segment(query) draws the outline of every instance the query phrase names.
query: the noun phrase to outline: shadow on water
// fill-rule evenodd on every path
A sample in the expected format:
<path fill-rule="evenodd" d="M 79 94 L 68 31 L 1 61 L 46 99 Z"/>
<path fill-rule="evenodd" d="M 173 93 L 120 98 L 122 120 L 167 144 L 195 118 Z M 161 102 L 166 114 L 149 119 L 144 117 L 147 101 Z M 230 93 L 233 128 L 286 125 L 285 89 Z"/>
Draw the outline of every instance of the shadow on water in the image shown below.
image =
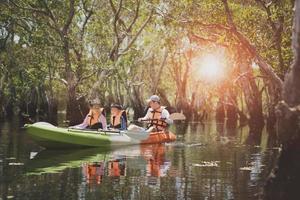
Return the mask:
<path fill-rule="evenodd" d="M 0 123 L 0 198 L 5 199 L 9 198 L 20 199 L 259 199 L 261 195 L 261 189 L 265 179 L 275 160 L 278 151 L 273 140 L 268 137 L 269 135 L 265 129 L 258 130 L 247 127 L 239 127 L 235 124 L 229 123 L 183 123 L 172 125 L 171 130 L 177 134 L 177 141 L 169 144 L 143 145 L 130 146 L 117 149 L 92 149 L 55 151 L 43 150 L 33 142 L 26 135 L 19 127 L 18 122 Z"/>

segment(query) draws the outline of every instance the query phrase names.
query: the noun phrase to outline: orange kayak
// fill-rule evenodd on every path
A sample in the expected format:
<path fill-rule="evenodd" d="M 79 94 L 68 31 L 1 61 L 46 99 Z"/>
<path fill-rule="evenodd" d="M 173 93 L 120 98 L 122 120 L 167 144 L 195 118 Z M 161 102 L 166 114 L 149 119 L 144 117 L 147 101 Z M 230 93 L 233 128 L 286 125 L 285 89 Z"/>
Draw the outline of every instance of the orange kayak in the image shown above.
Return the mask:
<path fill-rule="evenodd" d="M 176 140 L 176 135 L 173 133 L 169 131 L 161 131 L 157 132 L 152 132 L 150 133 L 148 138 L 144 140 L 141 141 L 141 144 L 147 144 L 162 143 L 171 142 Z"/>

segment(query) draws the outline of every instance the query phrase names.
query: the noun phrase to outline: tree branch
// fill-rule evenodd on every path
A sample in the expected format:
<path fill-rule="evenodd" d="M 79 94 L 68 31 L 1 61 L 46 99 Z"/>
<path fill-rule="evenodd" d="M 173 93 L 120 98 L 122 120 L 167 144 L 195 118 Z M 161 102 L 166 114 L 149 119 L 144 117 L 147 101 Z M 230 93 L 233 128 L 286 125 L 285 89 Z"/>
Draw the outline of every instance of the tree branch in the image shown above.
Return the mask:
<path fill-rule="evenodd" d="M 225 9 L 227 20 L 228 25 L 229 23 L 230 29 L 229 33 L 233 34 L 242 44 L 248 51 L 252 57 L 256 60 L 256 62 L 259 66 L 262 72 L 268 75 L 274 83 L 277 89 L 278 88 L 280 91 L 282 88 L 283 83 L 282 81 L 276 74 L 273 70 L 272 67 L 267 64 L 264 60 L 258 53 L 253 45 L 249 42 L 247 38 L 242 35 L 237 29 L 233 21 L 231 12 L 229 8 L 227 0 L 222 0 Z"/>
<path fill-rule="evenodd" d="M 155 80 L 154 85 L 152 92 L 154 94 L 156 93 L 158 86 L 161 76 L 162 73 L 165 66 L 165 64 L 167 60 L 168 55 L 168 51 L 165 47 L 164 52 L 164 54 L 162 63 L 161 63 L 159 71 L 154 80 Z"/>
<path fill-rule="evenodd" d="M 131 23 L 127 29 L 127 33 L 129 33 L 131 30 L 137 19 L 139 14 L 140 0 L 136 0 L 136 4 L 137 4 L 135 12 L 135 15 Z"/>
<path fill-rule="evenodd" d="M 48 16 L 48 13 L 43 10 L 32 8 L 33 7 L 28 7 L 22 6 L 16 3 L 12 0 L 8 2 L 12 3 L 15 7 L 16 7 L 20 9 L 26 10 L 29 11 L 38 13 Z"/>
<path fill-rule="evenodd" d="M 131 40 L 127 46 L 128 47 L 125 47 L 119 55 L 121 55 L 125 54 L 128 50 L 133 44 L 136 40 L 138 36 L 139 36 L 146 26 L 152 17 L 152 16 L 154 12 L 154 10 L 151 10 L 151 11 L 148 17 L 141 27 L 140 28 L 136 34 Z"/>
<path fill-rule="evenodd" d="M 117 23 L 119 19 L 119 15 L 121 11 L 122 6 L 122 2 L 124 1 L 120 0 L 119 6 L 117 11 L 114 4 L 112 0 L 109 0 L 112 10 L 114 14 L 114 20 L 113 24 L 114 28 L 113 27 L 116 38 L 116 41 L 113 47 L 110 52 L 110 56 L 109 57 L 113 60 L 117 59 L 115 58 L 120 44 L 121 42 L 121 38 L 118 31 L 117 24 Z"/>
<path fill-rule="evenodd" d="M 188 36 L 191 41 L 193 41 L 193 40 L 197 42 L 199 44 L 201 44 L 201 46 L 209 44 L 216 44 L 223 47 L 229 47 L 229 45 L 224 43 L 217 42 L 217 39 L 205 38 L 204 38 L 193 33 L 189 33 Z"/>
<path fill-rule="evenodd" d="M 63 78 L 55 77 L 52 78 L 55 80 L 57 80 L 66 86 L 68 86 L 68 82 Z"/>
<path fill-rule="evenodd" d="M 66 35 L 68 31 L 70 25 L 71 25 L 75 12 L 75 0 L 68 0 L 70 1 L 69 8 L 69 12 L 68 16 L 66 20 L 66 22 L 63 27 L 62 31 L 64 35 Z"/>
<path fill-rule="evenodd" d="M 279 69 L 281 69 L 281 73 L 282 73 L 284 74 L 285 72 L 285 66 L 282 53 L 281 40 L 282 42 L 282 34 L 283 28 L 284 18 L 282 15 L 279 19 L 279 26 L 277 26 L 275 22 L 272 19 L 272 14 L 270 8 L 270 3 L 266 5 L 264 1 L 262 0 L 256 0 L 263 8 L 266 12 L 268 21 L 273 31 L 274 42 L 275 44 L 278 55 Z M 281 74 L 282 78 L 283 78 L 283 75 Z M 272 1 L 271 2 L 272 4 Z"/>
<path fill-rule="evenodd" d="M 81 83 L 83 83 L 81 82 L 91 77 L 97 73 L 96 71 L 92 71 L 92 72 L 84 76 L 81 76 L 78 80 L 76 84 L 76 86 L 80 84 Z"/>

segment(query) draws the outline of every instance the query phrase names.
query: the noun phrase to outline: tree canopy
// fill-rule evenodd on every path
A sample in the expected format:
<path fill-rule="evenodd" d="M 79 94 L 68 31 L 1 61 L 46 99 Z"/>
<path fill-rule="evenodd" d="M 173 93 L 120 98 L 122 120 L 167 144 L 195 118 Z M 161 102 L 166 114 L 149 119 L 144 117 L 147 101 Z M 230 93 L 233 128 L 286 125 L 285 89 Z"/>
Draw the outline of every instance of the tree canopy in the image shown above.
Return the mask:
<path fill-rule="evenodd" d="M 57 110 L 57 101 L 60 109 L 67 109 L 67 118 L 74 124 L 82 119 L 84 112 L 80 99 L 100 98 L 104 106 L 109 106 L 113 102 L 117 102 L 133 109 L 137 118 L 141 114 L 145 105 L 144 98 L 155 93 L 162 97 L 163 103 L 185 113 L 192 113 L 191 118 L 202 119 L 208 111 L 215 110 L 222 114 L 224 108 L 229 116 L 232 110 L 240 117 L 252 119 L 267 116 L 274 117 L 274 107 L 280 99 L 282 81 L 292 61 L 291 42 L 292 2 L 288 0 L 278 1 L 259 0 L 253 1 L 244 0 L 170 1 L 112 0 L 105 1 L 89 0 L 51 1 L 45 0 L 9 0 L 1 2 L 0 57 L 0 105 L 5 114 L 9 114 L 19 110 L 22 113 L 28 113 L 31 107 L 48 113 Z M 224 67 L 215 71 L 223 72 L 224 76 L 221 80 L 207 81 L 208 74 L 215 78 L 211 63 L 205 66 L 211 69 L 200 70 L 206 58 L 208 64 L 213 60 L 218 60 L 217 64 Z"/>

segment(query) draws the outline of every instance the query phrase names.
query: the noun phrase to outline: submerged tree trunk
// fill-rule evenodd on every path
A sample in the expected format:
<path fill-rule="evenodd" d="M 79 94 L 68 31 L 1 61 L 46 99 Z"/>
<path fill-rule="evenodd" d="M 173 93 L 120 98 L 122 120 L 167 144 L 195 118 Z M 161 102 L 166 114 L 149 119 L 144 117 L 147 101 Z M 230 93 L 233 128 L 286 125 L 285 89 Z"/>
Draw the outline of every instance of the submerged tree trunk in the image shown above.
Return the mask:
<path fill-rule="evenodd" d="M 144 112 L 145 110 L 145 106 L 143 98 L 140 94 L 140 86 L 133 86 L 132 89 L 132 94 L 130 98 L 132 107 L 134 111 L 134 119 L 138 119 L 139 117 L 143 117 Z"/>
<path fill-rule="evenodd" d="M 58 102 L 57 98 L 54 96 L 53 87 L 53 75 L 51 71 L 51 65 L 48 65 L 49 83 L 49 89 L 46 93 L 46 95 L 48 106 L 48 121 L 53 124 L 57 124 L 57 120 Z"/>
<path fill-rule="evenodd" d="M 235 127 L 237 123 L 238 117 L 238 109 L 236 105 L 237 105 L 237 97 L 235 92 L 231 87 L 229 90 L 229 94 L 227 98 L 228 98 L 228 104 L 226 105 L 227 117 L 227 122 L 226 122 L 228 126 L 230 126 Z"/>
<path fill-rule="evenodd" d="M 255 127 L 259 128 L 264 126 L 264 120 L 262 106 L 262 97 L 253 75 L 253 71 L 251 67 L 251 61 L 247 59 L 247 55 L 245 53 L 244 54 L 242 49 L 239 50 L 238 59 L 242 62 L 238 63 L 239 65 L 239 71 L 241 75 L 240 76 L 239 80 L 243 89 L 243 94 L 244 92 L 246 104 L 249 112 L 249 124 L 251 127 Z"/>
<path fill-rule="evenodd" d="M 58 107 L 58 103 L 57 99 L 53 96 L 49 96 L 47 97 L 48 101 L 48 120 L 50 123 L 57 124 L 57 115 Z"/>
<path fill-rule="evenodd" d="M 74 72 L 71 67 L 70 53 L 70 49 L 69 38 L 68 33 L 70 24 L 66 23 L 62 31 L 60 32 L 61 40 L 63 44 L 64 59 L 65 69 L 65 84 L 67 88 L 67 105 L 66 116 L 68 121 L 69 119 L 69 125 L 75 125 L 81 123 L 83 119 L 83 115 L 80 115 L 80 111 L 79 104 L 76 97 L 76 89 L 78 82 L 78 80 L 75 73 Z M 73 21 L 72 20 L 74 15 L 74 1 L 70 1 L 70 7 L 69 20 Z"/>
<path fill-rule="evenodd" d="M 4 90 L 4 80 L 5 76 L 3 75 L 4 76 L 0 77 L 0 121 L 4 119 L 5 115 L 5 111 L 4 106 L 5 102 L 5 98 L 3 90 Z"/>
<path fill-rule="evenodd" d="M 265 188 L 265 199 L 270 199 L 274 200 L 279 199 L 298 199 L 300 195 L 299 185 L 300 185 L 300 143 L 300 129 L 299 125 L 300 119 L 300 50 L 300 0 L 296 0 L 295 3 L 294 28 L 293 30 L 292 45 L 294 53 L 294 61 L 289 72 L 286 76 L 284 84 L 282 97 L 283 101 L 278 106 L 277 115 L 278 113 L 278 133 L 279 139 L 282 145 L 282 148 L 276 168 L 271 173 Z"/>
<path fill-rule="evenodd" d="M 223 123 L 225 120 L 225 109 L 224 100 L 224 96 L 222 96 L 224 95 L 220 96 L 217 103 L 216 112 L 216 121 L 220 123 Z"/>
<path fill-rule="evenodd" d="M 15 88 L 11 83 L 9 83 L 9 93 L 8 97 L 7 102 L 5 105 L 5 109 L 6 117 L 10 119 L 11 118 L 13 117 L 14 113 L 14 105 L 16 97 L 16 93 Z M 10 82 L 12 81 L 8 81 Z"/>
<path fill-rule="evenodd" d="M 272 87 L 272 86 L 267 79 L 265 82 L 267 88 L 267 92 L 266 96 L 268 97 L 267 99 L 267 103 L 268 113 L 266 121 L 267 123 L 266 125 L 268 130 L 270 130 L 274 129 L 275 126 L 277 121 L 276 114 L 276 106 L 280 100 L 281 98 L 281 96 L 280 91 L 276 90 L 276 88 Z M 272 132 L 274 131 L 269 131 Z"/>
<path fill-rule="evenodd" d="M 183 62 L 181 56 L 177 61 L 174 55 L 171 59 L 172 65 L 171 73 L 176 84 L 177 91 L 175 99 L 175 103 L 177 112 L 183 112 L 187 119 L 186 118 L 187 121 L 193 118 L 191 112 L 192 108 L 190 106 L 187 93 L 187 85 L 190 73 L 190 68 L 191 68 L 189 59 L 191 59 L 186 57 L 185 55 L 185 59 Z"/>
<path fill-rule="evenodd" d="M 68 85 L 68 91 L 67 89 L 68 94 L 67 103 L 67 112 L 66 116 L 69 121 L 69 125 L 75 125 L 81 123 L 84 116 L 82 116 L 80 111 L 79 104 L 76 98 L 76 87 L 73 85 Z"/>

